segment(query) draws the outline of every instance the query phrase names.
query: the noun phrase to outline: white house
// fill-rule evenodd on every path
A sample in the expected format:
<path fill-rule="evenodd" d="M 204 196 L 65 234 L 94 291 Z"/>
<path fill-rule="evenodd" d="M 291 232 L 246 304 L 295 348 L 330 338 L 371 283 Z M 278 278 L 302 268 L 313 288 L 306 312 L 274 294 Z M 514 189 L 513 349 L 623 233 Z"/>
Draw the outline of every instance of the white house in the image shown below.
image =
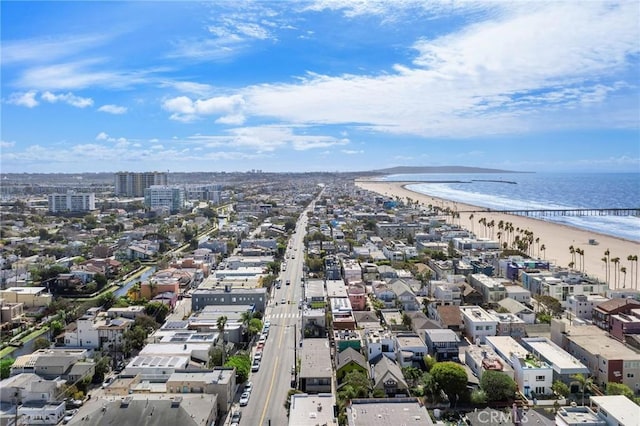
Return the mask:
<path fill-rule="evenodd" d="M 495 336 L 497 331 L 498 319 L 480 307 L 476 306 L 461 306 L 460 309 L 464 326 L 465 334 L 473 343 L 479 342 L 484 344 L 486 336 Z"/>
<path fill-rule="evenodd" d="M 392 334 L 384 330 L 366 330 L 365 334 L 366 352 L 365 356 L 369 362 L 380 355 L 383 355 L 391 359 L 395 360 L 396 356 L 395 351 L 395 340 Z"/>
<path fill-rule="evenodd" d="M 513 368 L 514 372 L 514 379 L 518 385 L 519 391 L 528 397 L 533 397 L 536 395 L 546 395 L 554 393 L 551 388 L 553 381 L 553 370 L 552 366 L 538 358 L 533 354 L 527 350 L 514 339 L 508 336 L 495 336 L 486 338 L 487 343 L 497 354 Z"/>

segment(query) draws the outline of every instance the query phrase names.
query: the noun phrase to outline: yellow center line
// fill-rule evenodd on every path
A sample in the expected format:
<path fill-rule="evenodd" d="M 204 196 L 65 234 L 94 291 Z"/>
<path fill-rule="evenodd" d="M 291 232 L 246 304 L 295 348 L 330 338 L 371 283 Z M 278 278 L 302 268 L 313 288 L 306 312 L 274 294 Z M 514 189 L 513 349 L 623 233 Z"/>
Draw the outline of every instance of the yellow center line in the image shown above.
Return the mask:
<path fill-rule="evenodd" d="M 269 403 L 273 389 L 276 375 L 278 371 L 279 356 L 276 356 L 271 381 L 268 392 L 266 398 L 265 403 L 262 414 L 260 420 L 259 425 L 263 425 L 267 410 L 269 406 Z M 279 336 L 278 347 L 281 348 L 285 329 L 285 327 L 281 327 Z"/>

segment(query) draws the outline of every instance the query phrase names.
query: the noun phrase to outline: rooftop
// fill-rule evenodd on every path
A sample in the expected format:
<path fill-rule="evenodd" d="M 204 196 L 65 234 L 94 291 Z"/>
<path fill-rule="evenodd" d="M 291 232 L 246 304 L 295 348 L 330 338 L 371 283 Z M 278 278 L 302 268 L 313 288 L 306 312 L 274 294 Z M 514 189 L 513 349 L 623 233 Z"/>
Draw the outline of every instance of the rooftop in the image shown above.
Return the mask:
<path fill-rule="evenodd" d="M 347 409 L 347 414 L 350 426 L 391 426 L 415 424 L 416 425 L 433 426 L 433 422 L 425 407 L 420 404 L 416 398 L 371 398 L 369 399 L 356 399 L 352 400 L 352 404 Z"/>
<path fill-rule="evenodd" d="M 577 359 L 552 342 L 545 338 L 523 338 L 522 341 L 524 346 L 529 347 L 534 353 L 538 354 L 550 363 L 555 371 L 560 374 L 578 374 L 580 373 L 588 375 L 590 374 L 588 368 Z"/>
<path fill-rule="evenodd" d="M 318 394 L 312 395 L 304 394 L 294 394 L 291 398 L 291 404 L 289 418 L 289 425 L 296 426 L 303 426 L 330 425 L 334 424 L 333 407 L 335 400 L 333 394 Z"/>
<path fill-rule="evenodd" d="M 640 420 L 640 407 L 628 398 L 622 395 L 611 395 L 609 396 L 591 396 L 590 401 L 600 409 L 607 412 L 608 416 L 616 420 L 620 425 L 627 426 L 636 425 L 639 418 Z"/>

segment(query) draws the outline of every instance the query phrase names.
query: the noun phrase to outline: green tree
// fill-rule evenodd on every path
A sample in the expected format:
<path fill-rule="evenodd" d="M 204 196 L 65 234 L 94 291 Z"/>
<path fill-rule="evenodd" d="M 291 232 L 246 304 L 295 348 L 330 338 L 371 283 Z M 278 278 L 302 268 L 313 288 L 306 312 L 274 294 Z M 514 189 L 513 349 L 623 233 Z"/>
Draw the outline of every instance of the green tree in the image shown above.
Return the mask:
<path fill-rule="evenodd" d="M 474 390 L 471 394 L 470 399 L 473 404 L 479 405 L 483 405 L 487 403 L 488 399 L 487 395 L 485 391 L 481 389 L 476 389 L 478 390 Z"/>
<path fill-rule="evenodd" d="M 349 372 L 344 376 L 343 381 L 343 386 L 348 386 L 352 388 L 355 395 L 354 397 L 365 398 L 369 396 L 372 390 L 372 386 L 371 381 L 366 374 L 360 371 L 354 370 Z"/>
<path fill-rule="evenodd" d="M 155 302 L 150 302 L 145 305 L 145 313 L 151 317 L 159 324 L 163 324 L 169 312 L 169 307 L 165 304 L 156 300 Z"/>
<path fill-rule="evenodd" d="M 108 281 L 105 275 L 99 273 L 94 276 L 94 281 L 96 282 L 98 289 L 102 289 L 103 288 L 107 285 Z"/>
<path fill-rule="evenodd" d="M 263 323 L 260 319 L 256 318 L 252 318 L 249 322 L 248 326 L 248 330 L 251 337 L 257 334 L 261 331 L 263 327 Z"/>
<path fill-rule="evenodd" d="M 608 382 L 606 386 L 606 395 L 623 395 L 632 400 L 634 397 L 634 393 L 632 389 L 628 386 L 622 383 Z"/>
<path fill-rule="evenodd" d="M 401 370 L 406 381 L 409 387 L 410 388 L 414 388 L 418 386 L 422 377 L 422 372 L 420 369 L 413 367 L 403 367 Z"/>
<path fill-rule="evenodd" d="M 234 367 L 236 370 L 236 381 L 239 383 L 243 383 L 248 379 L 251 365 L 251 360 L 248 354 L 240 354 L 231 356 L 224 364 L 225 367 Z"/>
<path fill-rule="evenodd" d="M 116 298 L 113 292 L 106 292 L 99 297 L 98 302 L 102 307 L 106 310 L 110 309 L 115 304 Z"/>
<path fill-rule="evenodd" d="M 225 334 L 224 334 L 227 321 L 227 317 L 223 315 L 217 318 L 217 328 L 220 334 L 220 338 L 222 346 L 222 361 L 224 365 L 224 362 L 226 353 L 226 349 Z"/>
<path fill-rule="evenodd" d="M 102 356 L 98 355 L 95 359 L 95 371 L 92 380 L 94 384 L 102 383 L 105 377 L 109 371 L 109 367 L 111 359 L 107 356 Z"/>
<path fill-rule="evenodd" d="M 60 335 L 64 329 L 64 327 L 62 323 L 58 320 L 52 320 L 50 324 L 51 335 L 53 339 L 54 338 Z"/>
<path fill-rule="evenodd" d="M 558 395 L 562 396 L 560 397 L 565 397 L 569 395 L 570 391 L 569 387 L 566 384 L 559 380 L 556 380 L 552 385 L 552 391 Z"/>
<path fill-rule="evenodd" d="M 0 360 L 0 379 L 4 379 L 9 377 L 10 373 L 11 367 L 15 361 L 15 359 L 11 358 L 5 358 Z"/>
<path fill-rule="evenodd" d="M 459 364 L 452 362 L 439 362 L 431 369 L 430 373 L 437 384 L 438 388 L 442 390 L 448 396 L 449 400 L 455 403 L 461 395 L 463 395 L 466 390 L 467 382 L 467 375 L 465 369 Z"/>
<path fill-rule="evenodd" d="M 218 346 L 212 346 L 209 350 L 209 362 L 208 367 L 210 368 L 223 365 L 222 358 L 222 348 Z"/>
<path fill-rule="evenodd" d="M 500 401 L 513 399 L 517 388 L 515 381 L 508 376 L 500 372 L 490 370 L 486 370 L 482 375 L 480 382 L 481 389 L 485 392 L 489 401 Z"/>
<path fill-rule="evenodd" d="M 427 372 L 430 372 L 433 367 L 436 363 L 437 362 L 435 358 L 427 354 L 427 355 L 424 356 L 423 359 L 425 366 Z"/>
<path fill-rule="evenodd" d="M 33 347 L 34 351 L 36 351 L 40 349 L 45 349 L 50 347 L 51 343 L 48 338 L 44 337 L 38 337 L 34 342 Z"/>
<path fill-rule="evenodd" d="M 592 387 L 593 383 L 593 379 L 590 377 L 588 377 L 583 374 L 575 374 L 571 376 L 571 378 L 579 383 L 582 397 L 582 404 L 584 407 L 584 396 L 586 391 L 588 390 L 590 391 Z"/>

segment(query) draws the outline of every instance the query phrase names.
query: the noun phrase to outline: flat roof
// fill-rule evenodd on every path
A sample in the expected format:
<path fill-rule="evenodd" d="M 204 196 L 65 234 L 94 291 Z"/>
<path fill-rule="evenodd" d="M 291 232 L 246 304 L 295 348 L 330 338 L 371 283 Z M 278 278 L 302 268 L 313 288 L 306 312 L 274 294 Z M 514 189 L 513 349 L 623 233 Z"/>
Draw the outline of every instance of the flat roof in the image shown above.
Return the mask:
<path fill-rule="evenodd" d="M 329 343 L 328 339 L 304 339 L 301 354 L 300 377 L 308 378 L 325 377 L 331 377 L 332 371 L 331 357 Z"/>
<path fill-rule="evenodd" d="M 413 424 L 427 426 L 433 426 L 434 424 L 426 408 L 419 403 L 417 398 L 370 398 L 368 399 L 353 399 L 351 406 L 347 408 L 347 415 L 350 421 L 349 426 L 393 426 Z"/>
<path fill-rule="evenodd" d="M 591 402 L 595 404 L 608 413 L 608 417 L 613 417 L 617 422 L 623 426 L 635 426 L 640 418 L 640 407 L 628 398 L 622 395 L 611 395 L 609 396 L 591 396 L 590 398 Z"/>
<path fill-rule="evenodd" d="M 603 419 L 599 418 L 589 407 L 561 407 L 555 415 L 560 418 L 569 425 L 585 424 L 592 425 L 599 425 L 597 424 L 605 425 L 606 423 Z"/>
<path fill-rule="evenodd" d="M 333 407 L 335 403 L 335 399 L 333 395 L 328 393 L 311 395 L 303 393 L 304 394 L 295 394 L 291 396 L 291 403 L 289 417 L 289 426 L 305 426 L 330 425 L 334 424 Z"/>
<path fill-rule="evenodd" d="M 595 355 L 597 354 L 608 359 L 640 360 L 640 355 L 620 342 L 607 335 L 605 331 L 595 326 L 584 325 L 586 326 L 581 326 L 567 327 L 566 339 L 583 348 L 587 348 L 590 353 Z"/>
<path fill-rule="evenodd" d="M 36 287 L 26 286 L 24 287 L 11 287 L 1 290 L 0 291 L 2 292 L 11 293 L 30 294 L 34 295 L 46 290 L 46 287 Z"/>
<path fill-rule="evenodd" d="M 467 317 L 474 322 L 497 322 L 499 320 L 482 308 L 477 306 L 460 306 L 460 310 L 463 316 Z"/>
<path fill-rule="evenodd" d="M 525 346 L 529 346 L 533 352 L 538 354 L 547 361 L 552 364 L 552 368 L 559 374 L 577 374 L 582 373 L 587 375 L 591 374 L 588 368 L 576 358 L 552 342 L 545 338 L 523 338 L 522 341 Z"/>

